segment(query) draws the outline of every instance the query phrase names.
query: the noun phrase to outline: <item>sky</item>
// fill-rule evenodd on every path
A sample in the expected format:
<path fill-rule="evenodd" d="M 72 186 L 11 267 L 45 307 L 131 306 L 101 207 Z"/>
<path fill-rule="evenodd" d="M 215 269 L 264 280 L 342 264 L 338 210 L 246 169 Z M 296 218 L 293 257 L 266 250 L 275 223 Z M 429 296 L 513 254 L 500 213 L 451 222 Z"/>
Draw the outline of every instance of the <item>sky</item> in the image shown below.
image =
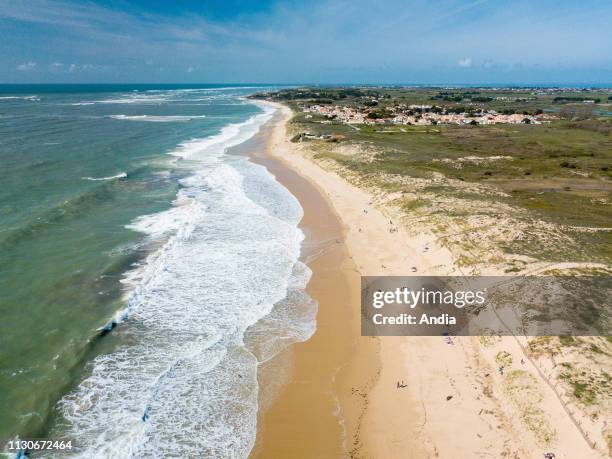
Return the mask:
<path fill-rule="evenodd" d="M 436 0 L 318 0 L 302 1 L 174 0 L 109 0 L 87 1 L 63 0 L 0 0 L 0 83 L 268 83 L 309 84 L 510 83 L 612 83 L 612 1 L 608 0 Z"/>

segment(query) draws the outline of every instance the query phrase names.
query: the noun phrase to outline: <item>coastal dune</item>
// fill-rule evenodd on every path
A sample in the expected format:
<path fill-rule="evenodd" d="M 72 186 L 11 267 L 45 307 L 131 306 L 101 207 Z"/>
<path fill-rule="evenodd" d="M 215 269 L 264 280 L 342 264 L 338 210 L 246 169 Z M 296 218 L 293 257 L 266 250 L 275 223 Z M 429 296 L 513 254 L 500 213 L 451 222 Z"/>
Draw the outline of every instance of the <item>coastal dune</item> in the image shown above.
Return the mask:
<path fill-rule="evenodd" d="M 544 440 L 526 427 L 520 401 L 504 390 L 503 379 L 495 372 L 494 349 L 506 349 L 518 357 L 523 351 L 518 339 L 504 337 L 490 349 L 484 349 L 478 337 L 453 338 L 450 343 L 439 337 L 361 337 L 359 319 L 360 275 L 462 275 L 449 250 L 438 244 L 434 235 L 424 228 L 415 236 L 408 236 L 393 211 L 373 206 L 373 197 L 313 161 L 306 147 L 288 141 L 287 124 L 292 112 L 285 106 L 274 104 L 277 110 L 273 120 L 260 133 L 261 148 L 255 150 L 252 159 L 265 165 L 301 202 L 305 214 L 301 226 L 306 235 L 302 256 L 314 273 L 307 291 L 318 302 L 317 331 L 309 341 L 293 345 L 272 361 L 260 366 L 259 378 L 261 391 L 257 441 L 250 457 L 364 457 L 397 458 L 446 457 L 541 457 L 547 451 L 554 450 L 557 458 L 605 457 L 592 447 L 556 398 L 554 392 L 539 380 L 534 386 L 539 401 L 536 407 L 552 437 Z M 282 383 L 277 385 L 281 366 L 289 369 Z M 538 375 L 528 361 L 522 371 L 528 374 Z"/>

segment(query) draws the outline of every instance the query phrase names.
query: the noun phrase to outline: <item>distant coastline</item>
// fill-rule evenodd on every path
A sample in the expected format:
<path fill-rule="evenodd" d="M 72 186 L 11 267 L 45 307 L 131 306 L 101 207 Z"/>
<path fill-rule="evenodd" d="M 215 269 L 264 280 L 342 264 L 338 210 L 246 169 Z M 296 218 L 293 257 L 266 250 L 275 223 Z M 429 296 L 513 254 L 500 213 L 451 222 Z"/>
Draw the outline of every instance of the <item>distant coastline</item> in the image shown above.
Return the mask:
<path fill-rule="evenodd" d="M 374 88 L 386 87 L 391 88 L 487 88 L 491 89 L 516 88 L 526 89 L 531 88 L 590 89 L 603 89 L 612 88 L 612 82 L 558 83 L 553 82 L 537 83 L 424 83 L 346 83 L 314 84 L 307 82 L 303 83 L 164 83 L 0 83 L 0 94 L 20 94 L 37 91 L 43 93 L 61 92 L 134 91 L 181 89 L 229 89 L 233 88 L 250 89 L 310 87 L 331 88 L 353 87 Z"/>

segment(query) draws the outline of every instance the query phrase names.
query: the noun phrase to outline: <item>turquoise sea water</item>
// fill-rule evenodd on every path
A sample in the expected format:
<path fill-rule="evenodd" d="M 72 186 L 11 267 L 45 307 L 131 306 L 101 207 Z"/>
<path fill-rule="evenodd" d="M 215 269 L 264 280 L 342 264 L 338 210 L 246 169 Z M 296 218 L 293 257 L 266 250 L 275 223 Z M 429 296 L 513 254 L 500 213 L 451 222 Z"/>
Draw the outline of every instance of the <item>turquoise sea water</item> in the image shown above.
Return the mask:
<path fill-rule="evenodd" d="M 207 451 L 212 455 L 239 457 L 248 454 L 254 437 L 257 386 L 254 374 L 258 360 L 268 358 L 253 351 L 277 333 L 281 336 L 292 312 L 280 309 L 294 303 L 310 304 L 301 291 L 310 274 L 297 260 L 301 238 L 297 225 L 301 216 L 300 204 L 263 169 L 227 152 L 227 147 L 245 141 L 271 116 L 270 110 L 242 98 L 260 87 L 149 87 L 107 86 L 57 87 L 0 87 L 0 409 L 0 440 L 67 435 L 76 439 L 83 457 L 157 456 L 183 445 L 184 451 Z M 302 310 L 304 326 L 292 334 L 302 340 L 312 331 L 312 307 Z M 234 378 L 237 371 L 249 383 L 235 387 L 220 383 Z"/>

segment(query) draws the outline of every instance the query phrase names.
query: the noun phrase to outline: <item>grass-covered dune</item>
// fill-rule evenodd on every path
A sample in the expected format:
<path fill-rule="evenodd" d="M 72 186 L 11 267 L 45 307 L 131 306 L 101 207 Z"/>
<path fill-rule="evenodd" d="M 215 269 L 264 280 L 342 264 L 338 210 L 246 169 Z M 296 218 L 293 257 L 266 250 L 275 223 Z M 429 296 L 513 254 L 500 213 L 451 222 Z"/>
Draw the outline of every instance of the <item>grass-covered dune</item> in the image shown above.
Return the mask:
<path fill-rule="evenodd" d="M 517 231 L 514 237 L 489 237 L 504 252 L 525 255 L 537 260 L 609 263 L 612 259 L 612 164 L 612 118 L 610 110 L 611 90 L 496 89 L 382 88 L 308 88 L 286 90 L 260 96 L 289 104 L 295 112 L 291 125 L 296 140 L 307 140 L 318 159 L 332 161 L 355 180 L 394 196 L 394 205 L 405 210 L 408 218 L 429 219 L 441 236 L 463 229 L 467 232 L 462 243 L 469 253 L 469 244 L 484 246 L 479 239 L 470 242 L 469 228 L 479 214 L 485 224 L 498 225 L 508 224 Z M 416 125 L 396 124 L 391 121 L 391 114 L 409 110 L 411 106 L 430 106 L 437 110 L 485 111 L 553 114 L 540 124 L 444 125 Z M 389 118 L 373 124 L 348 124 L 328 116 L 303 110 L 315 104 L 346 106 L 364 113 L 386 113 Z M 479 250 L 472 250 L 475 259 Z"/>

